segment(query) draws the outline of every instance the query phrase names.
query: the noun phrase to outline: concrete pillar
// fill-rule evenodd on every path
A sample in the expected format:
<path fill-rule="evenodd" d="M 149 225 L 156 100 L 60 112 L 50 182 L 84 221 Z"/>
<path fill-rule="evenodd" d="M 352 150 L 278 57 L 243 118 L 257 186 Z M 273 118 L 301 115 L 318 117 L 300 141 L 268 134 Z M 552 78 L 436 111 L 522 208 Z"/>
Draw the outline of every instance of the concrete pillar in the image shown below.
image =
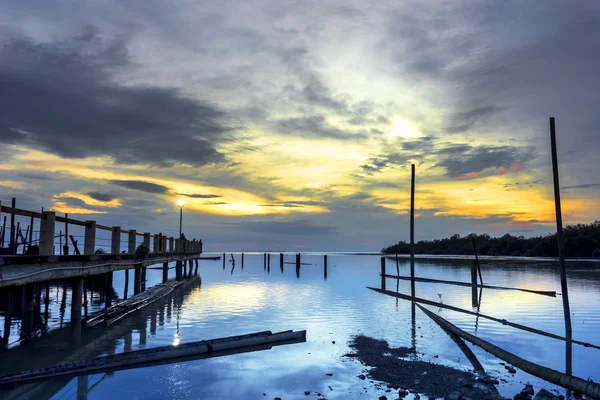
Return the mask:
<path fill-rule="evenodd" d="M 111 254 L 120 254 L 120 250 L 121 228 L 117 226 L 112 228 L 111 245 Z"/>
<path fill-rule="evenodd" d="M 175 239 L 173 237 L 169 237 L 169 252 L 173 253 L 175 250 Z"/>
<path fill-rule="evenodd" d="M 146 287 L 146 267 L 142 267 L 141 270 L 141 290 L 142 292 L 145 291 Z"/>
<path fill-rule="evenodd" d="M 134 295 L 141 293 L 141 285 L 142 271 L 141 267 L 137 266 L 139 267 L 135 268 L 134 275 Z"/>
<path fill-rule="evenodd" d="M 40 227 L 39 255 L 53 255 L 54 242 L 55 228 L 55 212 L 49 211 L 45 211 L 42 213 L 44 218 L 41 220 Z"/>
<path fill-rule="evenodd" d="M 146 232 L 143 237 L 143 244 L 150 252 L 150 233 Z"/>
<path fill-rule="evenodd" d="M 112 304 L 113 280 L 113 272 L 108 272 L 107 274 L 106 272 L 105 287 L 105 308 L 109 308 Z"/>
<path fill-rule="evenodd" d="M 136 230 L 129 230 L 129 234 L 128 241 L 129 239 L 128 246 L 128 253 L 131 254 L 135 254 L 136 248 L 136 239 L 137 235 L 136 234 Z"/>
<path fill-rule="evenodd" d="M 169 266 L 168 262 L 164 262 L 163 265 L 162 283 L 166 283 L 168 280 L 168 276 Z"/>
<path fill-rule="evenodd" d="M 176 263 L 176 279 L 177 281 L 181 281 L 182 279 L 182 260 L 177 260 Z"/>
<path fill-rule="evenodd" d="M 72 339 L 75 344 L 81 344 L 81 321 L 82 309 L 83 287 L 83 278 L 74 278 L 72 285 L 71 312 L 71 319 Z"/>
<path fill-rule="evenodd" d="M 85 233 L 84 240 L 84 250 L 83 254 L 87 255 L 94 254 L 95 250 L 96 228 L 96 221 L 86 221 Z"/>

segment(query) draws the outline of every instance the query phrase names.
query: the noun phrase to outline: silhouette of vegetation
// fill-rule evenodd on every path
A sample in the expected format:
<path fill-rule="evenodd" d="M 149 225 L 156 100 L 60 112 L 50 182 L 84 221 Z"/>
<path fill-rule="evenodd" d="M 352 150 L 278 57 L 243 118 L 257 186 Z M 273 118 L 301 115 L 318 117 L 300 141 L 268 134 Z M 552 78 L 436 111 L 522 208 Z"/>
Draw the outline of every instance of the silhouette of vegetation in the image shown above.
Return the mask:
<path fill-rule="evenodd" d="M 458 234 L 454 234 L 450 238 L 420 241 L 415 244 L 415 254 L 458 255 L 474 255 L 472 237 L 475 237 L 478 255 L 499 256 L 553 257 L 558 257 L 556 234 L 528 238 L 506 234 L 501 237 L 492 237 L 487 234 L 479 235 L 472 233 L 462 237 Z M 600 221 L 596 221 L 590 224 L 577 224 L 564 227 L 565 249 L 565 257 L 600 257 Z M 402 241 L 398 243 L 398 254 L 410 254 L 410 244 Z M 381 250 L 385 254 L 395 254 L 395 244 Z"/>

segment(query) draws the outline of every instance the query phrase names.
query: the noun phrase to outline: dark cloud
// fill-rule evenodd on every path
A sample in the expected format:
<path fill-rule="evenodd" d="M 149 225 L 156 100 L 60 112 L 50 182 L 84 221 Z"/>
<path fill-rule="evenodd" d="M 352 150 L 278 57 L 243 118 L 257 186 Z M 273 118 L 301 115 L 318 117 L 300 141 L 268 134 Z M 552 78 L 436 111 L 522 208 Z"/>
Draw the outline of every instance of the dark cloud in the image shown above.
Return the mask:
<path fill-rule="evenodd" d="M 162 194 L 169 192 L 169 188 L 162 185 L 144 181 L 132 180 L 110 180 L 109 183 L 123 187 L 129 189 L 151 193 Z"/>
<path fill-rule="evenodd" d="M 452 118 L 450 124 L 444 128 L 444 131 L 448 133 L 463 133 L 471 130 L 479 123 L 483 123 L 489 117 L 502 111 L 505 108 L 494 106 L 484 106 L 455 114 Z"/>
<path fill-rule="evenodd" d="M 599 188 L 600 186 L 600 184 L 596 183 L 597 184 L 582 184 L 578 185 L 568 186 L 561 187 L 561 189 L 566 189 L 564 190 L 573 189 L 582 189 Z"/>
<path fill-rule="evenodd" d="M 24 178 L 36 180 L 41 180 L 45 181 L 54 180 L 59 179 L 49 174 L 34 172 L 23 172 L 18 175 Z"/>
<path fill-rule="evenodd" d="M 428 152 L 432 151 L 434 147 L 434 143 L 436 139 L 434 136 L 426 136 L 417 139 L 407 140 L 402 140 L 401 144 L 402 150 L 416 152 L 421 153 Z"/>
<path fill-rule="evenodd" d="M 284 119 L 277 120 L 273 123 L 273 127 L 277 132 L 282 133 L 296 134 L 296 135 L 313 137 L 341 139 L 363 139 L 367 137 L 366 133 L 363 131 L 346 131 L 330 126 L 322 115 L 314 115 L 310 116 Z"/>
<path fill-rule="evenodd" d="M 527 147 L 507 146 L 480 146 L 476 147 L 472 147 L 465 153 L 458 155 L 452 151 L 450 156 L 435 165 L 445 169 L 448 176 L 453 178 L 462 177 L 474 177 L 482 171 L 488 168 L 509 168 L 517 165 L 521 166 L 533 158 L 534 154 L 533 149 Z M 443 149 L 438 152 L 443 155 Z"/>
<path fill-rule="evenodd" d="M 255 221 L 233 222 L 224 222 L 223 227 L 257 233 L 263 234 L 282 235 L 293 235 L 297 236 L 312 235 L 328 235 L 335 234 L 339 228 L 335 226 L 315 225 L 311 220 L 303 219 L 292 221 Z"/>
<path fill-rule="evenodd" d="M 2 114 L 0 121 L 0 137 L 4 143 L 36 148 L 70 158 L 80 158 L 92 156 L 110 156 L 120 163 L 148 163 L 168 165 L 178 162 L 199 165 L 223 161 L 224 157 L 215 150 L 215 146 L 231 129 L 225 125 L 225 114 L 210 105 L 185 97 L 176 90 L 167 88 L 123 86 L 114 83 L 113 75 L 130 64 L 124 38 L 109 40 L 97 34 L 93 28 L 78 37 L 62 42 L 35 43 L 23 38 L 5 37 L 0 52 L 0 107 Z"/>
<path fill-rule="evenodd" d="M 215 198 L 219 198 L 224 196 L 212 194 L 191 194 L 177 193 L 180 195 L 185 196 L 191 198 L 210 199 Z"/>
<path fill-rule="evenodd" d="M 119 197 L 116 194 L 112 192 L 108 193 L 105 193 L 94 191 L 90 192 L 88 192 L 87 195 L 96 200 L 104 202 L 109 202 Z"/>

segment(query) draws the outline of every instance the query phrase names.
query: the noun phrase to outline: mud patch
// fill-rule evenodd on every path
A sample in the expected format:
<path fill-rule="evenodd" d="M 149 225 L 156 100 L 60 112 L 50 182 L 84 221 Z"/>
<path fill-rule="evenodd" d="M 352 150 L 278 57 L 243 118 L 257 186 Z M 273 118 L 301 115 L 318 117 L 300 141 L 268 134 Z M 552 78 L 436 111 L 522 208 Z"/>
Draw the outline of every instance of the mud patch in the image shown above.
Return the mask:
<path fill-rule="evenodd" d="M 457 392 L 465 398 L 494 400 L 505 399 L 476 380 L 477 376 L 471 373 L 419 360 L 403 359 L 414 354 L 414 349 L 408 348 L 390 348 L 388 343 L 384 340 L 379 340 L 362 335 L 353 338 L 349 345 L 356 352 L 345 356 L 358 359 L 370 369 L 369 374 L 372 379 L 386 383 L 392 387 L 407 389 L 415 393 L 421 393 L 433 398 L 444 398 L 453 392 Z"/>

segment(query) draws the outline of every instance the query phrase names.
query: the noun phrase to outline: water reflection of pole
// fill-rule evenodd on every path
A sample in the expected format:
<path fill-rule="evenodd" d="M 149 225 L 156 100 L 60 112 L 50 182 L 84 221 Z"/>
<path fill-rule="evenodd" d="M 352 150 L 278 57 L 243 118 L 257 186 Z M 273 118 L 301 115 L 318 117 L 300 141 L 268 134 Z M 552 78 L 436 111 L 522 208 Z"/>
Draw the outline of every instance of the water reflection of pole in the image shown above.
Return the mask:
<path fill-rule="evenodd" d="M 567 339 L 565 343 L 566 345 L 566 359 L 565 374 L 570 376 L 571 374 L 572 376 L 572 332 L 567 332 L 566 339 Z"/>
<path fill-rule="evenodd" d="M 475 324 L 475 332 L 477 332 L 478 328 L 478 322 L 480 309 L 482 296 L 483 288 L 480 288 L 479 295 L 479 297 L 477 307 L 477 314 Z"/>
<path fill-rule="evenodd" d="M 86 400 L 88 397 L 88 375 L 85 375 L 77 377 L 77 400 Z"/>
<path fill-rule="evenodd" d="M 561 285 L 563 304 L 566 335 L 568 339 L 571 335 L 572 330 L 571 326 L 570 309 L 568 294 L 564 249 L 564 238 L 563 233 L 559 178 L 558 169 L 557 152 L 555 126 L 555 119 L 551 116 L 550 121 L 551 145 L 553 172 L 554 190 L 556 217 L 557 232 L 558 252 L 560 265 Z"/>
<path fill-rule="evenodd" d="M 416 310 L 415 303 L 413 300 L 411 303 L 411 345 L 412 349 L 416 352 L 416 315 L 415 317 Z"/>
<path fill-rule="evenodd" d="M 59 318 L 60 326 L 62 329 L 63 325 L 66 307 L 66 303 L 67 295 L 66 288 L 63 284 L 62 289 L 62 296 L 59 311 Z"/>
<path fill-rule="evenodd" d="M 2 347 L 7 349 L 9 341 L 11 324 L 13 309 L 13 299 L 12 288 L 8 288 L 7 293 L 7 305 L 4 322 L 4 335 L 2 339 Z"/>

